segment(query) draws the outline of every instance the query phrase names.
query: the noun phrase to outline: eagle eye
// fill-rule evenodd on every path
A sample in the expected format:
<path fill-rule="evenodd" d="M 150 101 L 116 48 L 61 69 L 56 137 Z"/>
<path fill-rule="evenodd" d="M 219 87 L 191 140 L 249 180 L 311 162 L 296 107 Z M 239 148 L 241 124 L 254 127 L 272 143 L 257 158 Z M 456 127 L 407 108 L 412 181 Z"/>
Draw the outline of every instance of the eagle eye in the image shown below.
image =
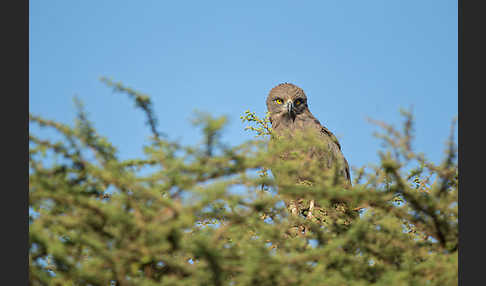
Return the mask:
<path fill-rule="evenodd" d="M 283 102 L 283 100 L 279 98 L 276 98 L 275 101 L 277 104 L 282 104 Z"/>
<path fill-rule="evenodd" d="M 300 106 L 298 105 L 302 104 L 303 100 L 302 99 L 298 99 L 296 101 L 295 99 L 294 105 L 296 106 Z"/>

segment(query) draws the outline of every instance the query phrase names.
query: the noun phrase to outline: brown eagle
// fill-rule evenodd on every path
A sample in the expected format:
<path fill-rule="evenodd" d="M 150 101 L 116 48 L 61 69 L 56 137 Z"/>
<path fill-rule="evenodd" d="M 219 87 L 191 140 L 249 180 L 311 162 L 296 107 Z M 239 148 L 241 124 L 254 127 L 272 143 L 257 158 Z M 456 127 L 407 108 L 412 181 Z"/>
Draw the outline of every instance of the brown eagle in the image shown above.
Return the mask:
<path fill-rule="evenodd" d="M 270 142 L 271 146 L 278 143 L 279 141 L 284 142 L 291 146 L 289 150 L 283 152 L 279 157 L 280 163 L 284 160 L 292 160 L 292 154 L 297 153 L 298 167 L 295 177 L 296 183 L 307 182 L 311 182 L 315 180 L 315 173 L 308 172 L 313 165 L 318 167 L 323 173 L 330 170 L 334 170 L 345 188 L 351 185 L 349 168 L 348 163 L 342 152 L 340 144 L 337 139 L 331 131 L 320 123 L 313 115 L 309 109 L 306 96 L 303 90 L 294 84 L 288 83 L 282 83 L 271 89 L 266 101 L 267 108 L 270 116 L 270 121 L 272 125 L 272 139 Z M 312 214 L 312 209 L 315 205 L 313 200 L 306 203 L 299 199 L 286 202 L 292 214 Z M 311 144 L 303 145 L 305 149 L 299 148 L 299 140 L 305 140 Z M 272 172 L 277 180 L 279 180 L 279 171 L 272 167 Z M 306 140 L 306 138 L 314 138 L 314 141 Z M 295 145 L 295 150 L 291 148 Z"/>

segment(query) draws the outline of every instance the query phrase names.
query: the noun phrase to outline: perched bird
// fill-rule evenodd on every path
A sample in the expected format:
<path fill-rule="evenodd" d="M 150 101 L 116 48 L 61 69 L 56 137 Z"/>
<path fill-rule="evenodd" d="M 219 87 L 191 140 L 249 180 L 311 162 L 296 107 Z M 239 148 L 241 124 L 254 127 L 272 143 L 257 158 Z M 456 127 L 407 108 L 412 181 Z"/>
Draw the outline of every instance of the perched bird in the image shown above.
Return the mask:
<path fill-rule="evenodd" d="M 306 146 L 304 151 L 300 149 L 290 151 L 300 154 L 300 166 L 297 172 L 297 183 L 304 181 L 312 182 L 315 178 L 310 177 L 315 175 L 309 175 L 308 170 L 311 164 L 317 165 L 323 172 L 334 169 L 344 186 L 347 187 L 351 185 L 349 168 L 348 163 L 341 150 L 341 147 L 336 137 L 313 116 L 309 109 L 306 96 L 303 90 L 294 84 L 288 83 L 283 83 L 274 87 L 270 92 L 266 100 L 266 103 L 272 128 L 272 139 L 270 144 L 275 144 L 280 140 L 287 142 L 293 142 L 290 140 L 305 140 L 306 137 L 299 136 L 299 134 L 314 136 L 318 143 L 310 146 Z M 292 214 L 302 213 L 302 200 L 286 202 Z M 289 156 L 287 154 L 281 154 L 280 159 L 287 160 Z M 307 210 L 315 205 L 313 200 L 306 206 Z M 272 172 L 278 181 L 279 174 L 272 169 Z"/>

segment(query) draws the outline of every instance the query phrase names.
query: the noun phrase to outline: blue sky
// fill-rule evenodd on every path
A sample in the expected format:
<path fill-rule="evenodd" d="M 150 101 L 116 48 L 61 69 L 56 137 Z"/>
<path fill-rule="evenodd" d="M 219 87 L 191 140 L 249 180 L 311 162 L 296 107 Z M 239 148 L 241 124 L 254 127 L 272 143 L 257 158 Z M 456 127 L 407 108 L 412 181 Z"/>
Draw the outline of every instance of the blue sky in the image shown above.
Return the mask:
<path fill-rule="evenodd" d="M 239 118 L 247 108 L 263 116 L 266 110 L 265 98 L 272 87 L 282 82 L 290 82 L 302 87 L 307 94 L 311 112 L 339 138 L 345 155 L 352 167 L 377 162 L 378 140 L 371 134 L 378 129 L 365 120 L 369 117 L 397 125 L 402 121 L 398 109 L 412 106 L 416 120 L 416 138 L 414 147 L 437 163 L 442 157 L 452 118 L 458 115 L 457 76 L 457 1 L 444 0 L 408 1 L 235 1 L 103 1 L 30 0 L 29 62 L 29 112 L 71 124 L 76 113 L 72 99 L 75 94 L 84 102 L 90 118 L 100 133 L 108 137 L 118 148 L 122 158 L 139 157 L 151 131 L 144 125 L 145 117 L 124 94 L 115 94 L 98 79 L 104 75 L 152 96 L 160 130 L 183 143 L 192 144 L 200 140 L 200 136 L 189 123 L 195 109 L 218 115 L 227 115 L 230 121 L 225 130 L 223 141 L 235 145 L 254 137 L 244 130 Z"/>

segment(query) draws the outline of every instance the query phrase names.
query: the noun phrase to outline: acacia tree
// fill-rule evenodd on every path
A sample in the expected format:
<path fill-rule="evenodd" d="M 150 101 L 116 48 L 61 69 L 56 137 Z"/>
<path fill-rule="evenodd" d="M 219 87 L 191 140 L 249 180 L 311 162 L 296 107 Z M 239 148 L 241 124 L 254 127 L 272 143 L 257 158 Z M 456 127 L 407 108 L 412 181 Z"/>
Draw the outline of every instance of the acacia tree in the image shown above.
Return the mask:
<path fill-rule="evenodd" d="M 195 127 L 201 129 L 203 145 L 183 146 L 158 131 L 150 97 L 104 78 L 106 84 L 127 95 L 144 111 L 153 136 L 144 147 L 144 157 L 121 161 L 115 147 L 104 137 L 97 133 L 80 103 L 74 127 L 29 114 L 30 123 L 53 129 L 63 136 L 61 140 L 43 139 L 35 134 L 29 134 L 29 273 L 30 285 L 346 285 L 457 285 L 458 222 L 457 203 L 458 188 L 457 149 L 451 134 L 442 164 L 437 165 L 412 149 L 413 129 L 412 114 L 404 112 L 404 127 L 402 131 L 382 122 L 375 122 L 385 131 L 377 135 L 384 142 L 379 164 L 355 169 L 352 188 L 345 190 L 333 180 L 332 174 L 316 177 L 312 184 L 293 184 L 275 180 L 266 170 L 279 168 L 279 172 L 291 174 L 298 168 L 297 164 L 275 160 L 277 154 L 289 146 L 283 143 L 273 151 L 266 148 L 271 129 L 267 119 L 248 111 L 241 117 L 258 136 L 238 146 L 228 146 L 222 143 L 222 129 L 227 119 L 199 113 L 194 121 Z M 349 224 L 345 212 L 327 213 L 320 219 L 309 219 L 289 214 L 282 199 L 291 197 L 311 198 L 327 211 L 338 201 L 360 212 Z M 298 223 L 309 230 L 303 235 L 289 235 L 289 230 Z M 301 149 L 314 142 L 302 141 Z M 311 168 L 308 172 L 323 173 Z"/>

